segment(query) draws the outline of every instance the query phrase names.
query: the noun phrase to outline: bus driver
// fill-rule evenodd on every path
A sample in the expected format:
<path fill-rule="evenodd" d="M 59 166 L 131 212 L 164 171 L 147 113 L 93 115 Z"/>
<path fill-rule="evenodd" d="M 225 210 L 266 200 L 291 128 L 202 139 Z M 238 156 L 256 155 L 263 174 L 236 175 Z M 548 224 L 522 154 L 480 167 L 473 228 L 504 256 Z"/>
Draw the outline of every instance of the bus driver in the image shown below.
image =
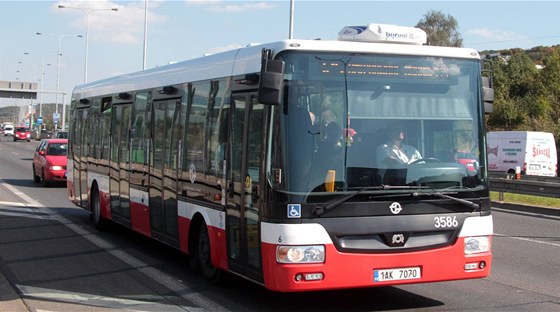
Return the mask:
<path fill-rule="evenodd" d="M 420 152 L 415 148 L 403 143 L 404 137 L 404 130 L 401 124 L 397 122 L 393 122 L 388 128 L 387 131 L 388 141 L 378 147 L 376 152 L 378 168 L 390 168 L 402 164 L 408 164 L 413 162 L 422 158 Z"/>

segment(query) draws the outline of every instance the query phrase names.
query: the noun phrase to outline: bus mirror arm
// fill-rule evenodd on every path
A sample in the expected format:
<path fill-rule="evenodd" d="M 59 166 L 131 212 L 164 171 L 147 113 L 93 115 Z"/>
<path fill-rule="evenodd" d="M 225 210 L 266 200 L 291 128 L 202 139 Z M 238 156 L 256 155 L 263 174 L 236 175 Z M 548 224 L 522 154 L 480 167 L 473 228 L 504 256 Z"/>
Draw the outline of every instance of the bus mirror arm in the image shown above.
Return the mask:
<path fill-rule="evenodd" d="M 271 59 L 271 50 L 263 49 L 261 64 L 261 70 L 259 82 L 258 97 L 258 102 L 262 104 L 276 105 L 280 104 L 282 97 L 282 92 L 284 69 L 285 65 L 284 61 Z"/>
<path fill-rule="evenodd" d="M 482 79 L 482 92 L 484 107 L 484 114 L 491 114 L 493 111 L 493 106 L 495 95 L 493 87 L 492 76 L 492 62 L 486 61 L 483 63 L 488 65 L 486 66 L 490 68 L 482 72 L 487 74 L 481 77 Z"/>
<path fill-rule="evenodd" d="M 485 114 L 491 114 L 493 111 L 494 93 L 494 89 L 486 87 L 483 88 L 484 109 Z"/>

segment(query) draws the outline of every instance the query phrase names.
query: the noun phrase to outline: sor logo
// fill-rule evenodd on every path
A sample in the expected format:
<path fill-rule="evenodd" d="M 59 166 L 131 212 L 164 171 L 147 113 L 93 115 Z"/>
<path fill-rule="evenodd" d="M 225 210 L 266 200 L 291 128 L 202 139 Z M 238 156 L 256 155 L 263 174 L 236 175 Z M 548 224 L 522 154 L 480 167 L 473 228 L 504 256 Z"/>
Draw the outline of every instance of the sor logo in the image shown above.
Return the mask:
<path fill-rule="evenodd" d="M 403 247 L 407 243 L 410 233 L 386 233 L 381 236 L 383 237 L 386 244 L 391 247 Z"/>
<path fill-rule="evenodd" d="M 390 211 L 394 214 L 399 214 L 402 210 L 402 206 L 397 202 L 393 202 L 389 207 Z"/>
<path fill-rule="evenodd" d="M 403 244 L 405 242 L 405 238 L 404 234 L 394 234 L 392 237 L 392 244 Z"/>

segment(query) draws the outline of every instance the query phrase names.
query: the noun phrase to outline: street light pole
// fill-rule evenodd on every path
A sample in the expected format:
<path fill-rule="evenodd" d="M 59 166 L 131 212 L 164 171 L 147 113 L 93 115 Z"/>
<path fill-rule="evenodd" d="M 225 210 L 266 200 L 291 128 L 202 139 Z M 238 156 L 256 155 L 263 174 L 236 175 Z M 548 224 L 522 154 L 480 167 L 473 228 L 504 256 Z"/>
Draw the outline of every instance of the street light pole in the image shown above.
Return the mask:
<path fill-rule="evenodd" d="M 144 15 L 144 32 L 143 51 L 143 68 L 141 69 L 145 70 L 146 69 L 147 59 L 147 35 L 148 15 L 148 0 L 145 0 Z"/>
<path fill-rule="evenodd" d="M 56 83 L 55 108 L 55 112 L 58 117 L 58 93 L 60 89 L 59 87 L 60 81 L 60 76 L 61 56 L 62 56 L 61 49 L 61 45 L 63 37 L 62 36 L 58 36 L 58 51 L 57 55 L 58 61 L 57 70 Z M 54 123 L 54 119 L 53 122 L 54 130 L 58 129 L 57 128 L 57 123 Z"/>
<path fill-rule="evenodd" d="M 57 72 L 56 91 L 55 96 L 56 100 L 55 105 L 55 112 L 58 117 L 58 96 L 60 92 L 60 73 L 61 59 L 62 53 L 61 48 L 62 40 L 66 37 L 77 37 L 81 38 L 84 36 L 80 35 L 69 35 L 53 34 L 49 34 L 37 32 L 36 34 L 39 35 L 45 35 L 54 36 L 58 38 L 58 59 Z M 54 127 L 55 131 L 57 129 L 57 125 L 55 124 L 54 123 Z"/>
<path fill-rule="evenodd" d="M 41 58 L 41 71 L 39 80 L 40 80 L 39 102 L 39 117 L 42 117 L 42 111 L 44 83 L 45 67 L 45 66 L 49 66 L 52 64 L 48 63 L 45 64 L 45 59 L 43 55 L 39 55 Z M 28 52 L 24 52 L 24 55 L 35 55 L 37 54 L 32 54 Z M 41 123 L 39 126 L 39 132 L 42 128 L 42 124 Z"/>
<path fill-rule="evenodd" d="M 88 80 L 88 57 L 89 51 L 88 53 L 89 47 L 89 14 L 95 11 L 118 11 L 118 8 L 97 8 L 79 7 L 75 7 L 63 5 L 58 5 L 58 8 L 62 9 L 66 8 L 69 9 L 73 9 L 82 11 L 86 16 L 86 21 L 85 54 L 84 77 L 84 85 Z"/>
<path fill-rule="evenodd" d="M 294 18 L 294 0 L 290 0 L 290 5 L 289 24 L 289 39 L 293 39 Z"/>
<path fill-rule="evenodd" d="M 29 129 L 31 132 L 31 130 L 33 126 L 33 99 L 31 96 L 28 108 L 29 122 Z M 35 69 L 35 65 L 34 63 L 30 63 L 31 66 L 32 64 L 32 71 L 31 75 L 32 77 L 31 79 L 32 83 L 36 83 Z M 18 64 L 25 64 L 24 62 L 20 61 L 18 61 Z M 27 120 L 27 117 L 24 117 L 24 120 Z M 20 73 L 22 72 L 18 70 L 17 72 Z"/>

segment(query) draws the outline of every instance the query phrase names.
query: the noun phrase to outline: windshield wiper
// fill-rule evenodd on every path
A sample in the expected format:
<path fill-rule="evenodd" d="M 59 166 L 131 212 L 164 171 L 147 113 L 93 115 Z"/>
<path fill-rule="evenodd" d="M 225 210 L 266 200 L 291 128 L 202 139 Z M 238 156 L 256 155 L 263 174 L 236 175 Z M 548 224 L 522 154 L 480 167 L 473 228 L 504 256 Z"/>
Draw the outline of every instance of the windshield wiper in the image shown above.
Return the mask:
<path fill-rule="evenodd" d="M 313 211 L 313 215 L 318 217 L 327 212 L 339 206 L 343 203 L 351 199 L 356 196 L 365 191 L 374 190 L 388 190 L 411 189 L 422 189 L 426 187 L 419 186 L 398 186 L 382 185 L 378 186 L 364 187 L 354 192 L 340 198 L 324 206 L 320 207 L 315 207 Z M 433 196 L 451 200 L 476 210 L 480 209 L 479 204 L 474 203 L 470 201 L 448 195 L 442 192 L 431 191 L 429 192 L 414 192 L 410 195 L 417 197 L 424 195 Z"/>
<path fill-rule="evenodd" d="M 424 195 L 434 196 L 439 197 L 445 199 L 449 199 L 456 202 L 464 205 L 468 207 L 472 208 L 476 210 L 480 209 L 480 206 L 477 204 L 467 200 L 455 197 L 439 192 L 431 191 L 433 192 L 416 192 L 412 193 L 412 196 L 417 197 Z"/>
<path fill-rule="evenodd" d="M 385 187 L 383 186 L 374 186 L 372 187 L 365 187 L 358 190 L 354 192 L 340 198 L 332 202 L 327 205 L 320 207 L 315 207 L 312 212 L 314 216 L 319 216 L 329 211 L 363 192 L 367 190 L 377 190 L 382 189 Z"/>
<path fill-rule="evenodd" d="M 354 192 L 340 198 L 324 206 L 320 207 L 315 207 L 312 212 L 314 216 L 319 216 L 337 207 L 343 203 L 351 199 L 356 196 L 365 191 L 374 190 L 389 190 L 408 189 L 412 188 L 416 189 L 424 187 L 412 186 L 399 186 L 382 185 L 376 186 L 364 187 Z"/>

